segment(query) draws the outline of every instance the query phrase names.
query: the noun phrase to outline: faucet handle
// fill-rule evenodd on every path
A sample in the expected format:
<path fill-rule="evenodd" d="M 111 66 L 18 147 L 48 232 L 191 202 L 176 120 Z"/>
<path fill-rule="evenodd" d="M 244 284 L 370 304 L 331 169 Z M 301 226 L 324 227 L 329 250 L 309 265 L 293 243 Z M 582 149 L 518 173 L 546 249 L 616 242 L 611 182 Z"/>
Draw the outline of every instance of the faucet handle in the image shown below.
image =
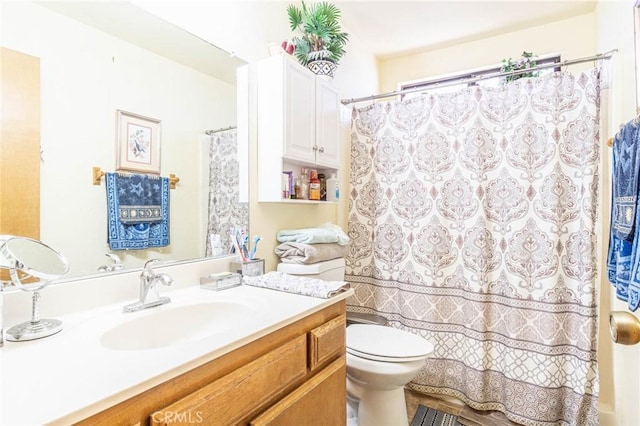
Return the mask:
<path fill-rule="evenodd" d="M 113 262 L 113 264 L 109 265 L 103 265 L 98 268 L 98 272 L 109 272 L 122 270 L 123 266 L 120 259 L 117 255 L 110 253 L 105 253 L 105 256 L 109 257 Z"/>
<path fill-rule="evenodd" d="M 160 262 L 160 259 L 150 259 L 146 261 L 144 265 L 144 269 L 150 274 L 153 274 L 152 267 L 151 269 L 153 263 Z"/>
<path fill-rule="evenodd" d="M 156 275 L 156 279 L 160 281 L 160 283 L 166 286 L 171 286 L 171 285 L 173 282 L 173 278 L 167 274 L 163 273 Z"/>

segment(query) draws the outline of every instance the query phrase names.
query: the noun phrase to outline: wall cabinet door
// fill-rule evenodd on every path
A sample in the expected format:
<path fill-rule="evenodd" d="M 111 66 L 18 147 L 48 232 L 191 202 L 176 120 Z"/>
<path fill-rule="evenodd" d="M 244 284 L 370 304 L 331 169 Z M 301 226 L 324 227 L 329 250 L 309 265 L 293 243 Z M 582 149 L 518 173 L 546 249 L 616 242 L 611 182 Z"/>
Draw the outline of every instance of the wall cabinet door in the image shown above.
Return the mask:
<path fill-rule="evenodd" d="M 284 60 L 285 82 L 284 105 L 285 111 L 284 115 L 285 121 L 284 157 L 293 160 L 311 163 L 315 163 L 316 127 L 316 107 L 314 103 L 315 95 L 315 76 L 308 71 L 289 60 Z"/>
<path fill-rule="evenodd" d="M 339 94 L 336 88 L 332 86 L 329 82 L 320 78 L 316 78 L 315 101 L 316 120 L 315 145 L 316 162 L 318 166 L 339 169 L 339 121 L 340 117 L 339 104 Z"/>

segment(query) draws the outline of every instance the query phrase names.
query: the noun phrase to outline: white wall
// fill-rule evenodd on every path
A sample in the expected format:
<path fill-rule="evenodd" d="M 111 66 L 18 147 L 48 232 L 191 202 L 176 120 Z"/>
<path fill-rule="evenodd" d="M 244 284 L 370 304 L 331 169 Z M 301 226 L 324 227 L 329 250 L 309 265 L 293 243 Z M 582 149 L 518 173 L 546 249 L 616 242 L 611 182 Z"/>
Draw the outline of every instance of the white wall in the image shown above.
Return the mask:
<path fill-rule="evenodd" d="M 41 172 L 41 239 L 66 255 L 71 261 L 70 276 L 95 272 L 100 265 L 108 263 L 104 253 L 109 251 L 106 241 L 106 201 L 104 179 L 99 187 L 91 184 L 91 170 L 94 165 L 106 171 L 115 171 L 116 125 L 116 110 L 121 109 L 161 120 L 161 172 L 164 177 L 173 172 L 181 179 L 177 189 L 171 191 L 171 245 L 165 248 L 150 250 L 143 256 L 173 259 L 201 258 L 204 252 L 203 227 L 205 213 L 201 209 L 200 162 L 200 139 L 205 130 L 235 123 L 235 87 L 176 63 L 84 25 L 30 2 L 2 2 L 1 42 L 3 46 L 40 58 L 41 92 L 41 137 L 43 152 Z M 137 252 L 119 253 L 129 265 L 140 265 L 143 260 Z"/>

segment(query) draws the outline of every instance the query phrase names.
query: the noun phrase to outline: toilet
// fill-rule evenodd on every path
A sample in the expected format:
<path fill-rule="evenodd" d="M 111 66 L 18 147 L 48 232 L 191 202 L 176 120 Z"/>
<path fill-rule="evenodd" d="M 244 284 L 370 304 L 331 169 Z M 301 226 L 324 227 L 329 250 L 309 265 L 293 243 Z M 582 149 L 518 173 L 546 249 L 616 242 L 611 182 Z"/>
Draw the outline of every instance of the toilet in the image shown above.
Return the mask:
<path fill-rule="evenodd" d="M 410 332 L 386 326 L 386 319 L 376 315 L 347 312 L 346 347 L 348 413 L 357 411 L 357 419 L 348 418 L 348 425 L 373 426 L 387 426 L 408 425 L 408 419 L 404 390 L 404 386 L 414 378 L 422 367 L 426 358 L 433 352 L 433 345 L 425 339 Z M 280 263 L 277 270 L 293 275 L 298 275 L 327 280 L 344 280 L 344 259 L 335 259 L 330 261 L 306 265 Z"/>
<path fill-rule="evenodd" d="M 352 324 L 347 327 L 346 334 L 347 392 L 350 397 L 358 400 L 357 419 L 359 426 L 391 426 L 408 424 L 404 387 L 408 383 L 416 376 L 424 364 L 425 359 L 433 352 L 433 345 L 423 338 L 409 332 L 381 325 L 363 324 Z"/>

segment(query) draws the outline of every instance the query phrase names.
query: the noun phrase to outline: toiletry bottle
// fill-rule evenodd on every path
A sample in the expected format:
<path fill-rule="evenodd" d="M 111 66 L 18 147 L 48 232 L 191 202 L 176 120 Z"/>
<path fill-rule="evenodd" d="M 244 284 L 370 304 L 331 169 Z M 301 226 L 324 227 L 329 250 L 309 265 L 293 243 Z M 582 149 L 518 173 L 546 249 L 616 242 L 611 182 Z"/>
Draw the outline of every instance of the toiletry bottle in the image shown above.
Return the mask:
<path fill-rule="evenodd" d="M 304 168 L 301 168 L 301 175 L 300 179 L 301 191 L 301 199 L 305 200 L 310 198 L 309 197 L 309 180 L 308 169 Z"/>
<path fill-rule="evenodd" d="M 332 173 L 330 178 L 326 182 L 326 186 L 327 190 L 326 199 L 328 201 L 333 201 L 335 202 L 339 200 L 339 182 L 337 178 L 335 173 Z"/>
<path fill-rule="evenodd" d="M 309 185 L 309 200 L 313 200 L 320 201 L 320 182 L 318 176 L 317 170 L 310 170 Z"/>
<path fill-rule="evenodd" d="M 301 188 L 301 184 L 299 176 L 298 178 L 295 178 L 294 189 L 294 193 L 295 199 L 302 199 Z"/>
<path fill-rule="evenodd" d="M 326 201 L 326 184 L 325 175 L 322 173 L 318 173 L 318 177 L 320 184 L 320 200 L 322 201 Z"/>
<path fill-rule="evenodd" d="M 282 177 L 282 182 L 281 186 L 282 190 L 282 198 L 284 199 L 288 199 L 290 198 L 289 187 L 289 176 L 288 174 L 283 172 Z"/>

